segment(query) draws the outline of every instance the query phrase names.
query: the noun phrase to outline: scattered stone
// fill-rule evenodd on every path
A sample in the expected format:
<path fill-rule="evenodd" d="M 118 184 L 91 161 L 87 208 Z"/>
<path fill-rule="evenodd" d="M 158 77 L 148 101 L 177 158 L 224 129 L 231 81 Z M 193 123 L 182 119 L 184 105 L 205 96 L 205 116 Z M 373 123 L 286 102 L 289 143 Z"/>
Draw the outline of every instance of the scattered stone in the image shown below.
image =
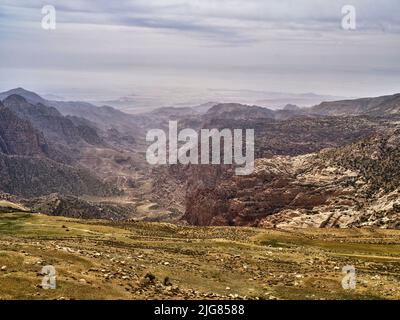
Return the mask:
<path fill-rule="evenodd" d="M 144 276 L 144 284 L 155 284 L 156 278 L 156 276 L 149 272 Z"/>
<path fill-rule="evenodd" d="M 172 282 L 171 282 L 169 277 L 167 277 L 169 276 L 165 277 L 163 282 L 164 286 L 172 286 Z"/>

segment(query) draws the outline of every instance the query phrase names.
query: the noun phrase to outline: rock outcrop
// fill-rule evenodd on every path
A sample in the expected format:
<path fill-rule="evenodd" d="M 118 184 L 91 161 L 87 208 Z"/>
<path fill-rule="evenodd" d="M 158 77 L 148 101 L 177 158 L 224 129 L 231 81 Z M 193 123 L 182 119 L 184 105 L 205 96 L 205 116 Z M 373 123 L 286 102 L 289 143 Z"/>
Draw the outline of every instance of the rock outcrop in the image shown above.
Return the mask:
<path fill-rule="evenodd" d="M 48 153 L 48 146 L 42 133 L 34 129 L 30 123 L 17 117 L 11 110 L 7 108 L 0 102 L 0 152 L 7 154 L 11 154 L 29 156 L 46 156 Z"/>
<path fill-rule="evenodd" d="M 379 134 L 369 139 L 341 148 L 324 150 L 318 153 L 292 157 L 286 156 L 277 156 L 267 159 L 256 159 L 254 174 L 247 176 L 235 176 L 230 167 L 224 170 L 220 167 L 210 167 L 193 169 L 193 175 L 188 183 L 187 204 L 185 218 L 189 223 L 197 225 L 228 225 L 274 227 L 339 227 L 372 226 L 391 228 L 400 228 L 400 181 L 397 177 L 399 171 L 400 151 L 400 135 L 399 130 L 384 134 Z"/>
<path fill-rule="evenodd" d="M 67 147 L 55 147 L 54 143 L 48 143 L 44 135 L 32 123 L 39 127 L 39 123 L 47 122 L 47 128 L 52 125 L 56 128 L 59 123 L 70 123 L 61 119 L 57 110 L 50 110 L 39 105 L 33 106 L 20 96 L 12 95 L 5 100 L 7 107 L 0 103 L 0 190 L 7 193 L 26 197 L 39 196 L 54 192 L 79 195 L 83 194 L 104 196 L 114 194 L 118 191 L 115 188 L 105 183 L 89 171 L 78 166 L 68 165 L 71 161 Z M 63 131 L 65 127 L 61 126 L 60 130 L 65 133 L 69 130 Z M 46 111 L 45 115 L 42 111 Z"/>
<path fill-rule="evenodd" d="M 101 144 L 102 142 L 95 129 L 91 127 L 83 125 L 75 125 L 71 119 L 63 116 L 58 110 L 52 107 L 49 107 L 41 103 L 35 104 L 29 103 L 24 97 L 17 95 L 9 95 L 2 103 L 20 118 L 30 122 L 36 129 L 41 131 L 47 139 L 57 143 L 66 144 L 68 145 L 80 143 L 97 144 Z"/>

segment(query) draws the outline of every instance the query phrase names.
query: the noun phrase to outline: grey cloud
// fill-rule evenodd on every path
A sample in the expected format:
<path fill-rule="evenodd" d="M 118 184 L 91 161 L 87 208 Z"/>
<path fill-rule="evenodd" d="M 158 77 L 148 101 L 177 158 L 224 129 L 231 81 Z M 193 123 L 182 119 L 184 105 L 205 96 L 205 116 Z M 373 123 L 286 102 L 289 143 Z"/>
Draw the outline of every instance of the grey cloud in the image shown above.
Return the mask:
<path fill-rule="evenodd" d="M 362 91 L 379 88 L 379 93 L 397 86 L 400 75 L 398 62 L 400 23 L 400 2 L 396 0 L 269 0 L 124 0 L 120 1 L 100 0 L 48 0 L 44 1 L 2 0 L 0 6 L 0 37 L 2 44 L 0 63 L 3 79 L 1 83 L 16 81 L 15 86 L 22 86 L 28 77 L 32 83 L 40 82 L 44 86 L 52 86 L 56 81 L 59 86 L 69 87 L 78 77 L 84 85 L 109 87 L 108 83 L 122 87 L 144 82 L 149 84 L 168 83 L 181 83 L 195 86 L 200 85 L 257 89 L 321 91 L 334 94 L 353 95 L 354 87 L 363 83 Z M 356 32 L 346 32 L 340 29 L 341 6 L 349 2 L 357 8 L 358 28 Z M 45 4 L 54 4 L 57 10 L 57 31 L 45 32 L 40 27 L 40 7 Z"/>
<path fill-rule="evenodd" d="M 223 42 L 258 41 L 251 33 L 251 29 L 264 30 L 297 30 L 327 32 L 335 32 L 339 29 L 341 16 L 341 7 L 348 1 L 305 0 L 301 1 L 285 0 L 274 0 L 268 1 L 254 0 L 165 0 L 107 1 L 103 0 L 91 1 L 80 0 L 76 1 L 61 0 L 53 2 L 58 10 L 59 22 L 69 22 L 87 24 L 122 25 L 126 26 L 173 30 L 197 34 L 202 37 L 209 37 Z M 354 0 L 350 2 L 357 8 L 360 31 L 388 32 L 400 32 L 399 2 L 395 0 L 374 1 L 370 0 Z M 9 6 L 36 9 L 31 1 L 12 1 L 6 0 L 5 5 Z"/>

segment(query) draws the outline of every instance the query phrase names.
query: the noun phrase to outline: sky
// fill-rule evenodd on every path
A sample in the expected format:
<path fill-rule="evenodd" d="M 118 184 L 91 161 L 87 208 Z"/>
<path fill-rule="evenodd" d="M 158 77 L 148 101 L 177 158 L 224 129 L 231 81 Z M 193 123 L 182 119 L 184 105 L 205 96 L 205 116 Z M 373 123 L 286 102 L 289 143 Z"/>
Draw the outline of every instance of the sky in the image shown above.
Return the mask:
<path fill-rule="evenodd" d="M 400 92 L 400 0 L 269 0 L 125 0 L 119 1 L 97 0 L 66 0 L 50 1 L 0 0 L 0 90 L 22 87 L 42 93 L 50 93 L 70 98 L 82 98 L 102 100 L 148 92 L 202 92 L 209 90 L 237 90 L 298 93 L 311 92 L 328 95 L 355 97 L 384 95 Z M 342 29 L 342 6 L 352 4 L 356 10 L 356 30 Z M 56 30 L 42 29 L 42 8 L 46 5 L 53 5 L 56 10 Z"/>

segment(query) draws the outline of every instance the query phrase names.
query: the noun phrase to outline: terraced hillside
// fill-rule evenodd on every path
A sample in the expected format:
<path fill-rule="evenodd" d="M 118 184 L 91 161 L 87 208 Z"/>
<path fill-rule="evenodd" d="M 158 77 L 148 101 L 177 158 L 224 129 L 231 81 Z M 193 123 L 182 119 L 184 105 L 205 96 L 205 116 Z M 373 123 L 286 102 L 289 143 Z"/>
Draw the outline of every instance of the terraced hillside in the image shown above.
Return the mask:
<path fill-rule="evenodd" d="M 0 299 L 400 299 L 400 231 L 369 229 L 307 229 L 299 231 L 266 230 L 250 228 L 217 227 L 201 228 L 179 226 L 162 223 L 147 223 L 143 222 L 117 223 L 99 220 L 81 220 L 28 213 L 24 212 L 0 213 Z M 357 286 L 355 290 L 343 290 L 341 283 L 343 278 L 342 267 L 353 264 L 357 272 Z M 47 264 L 56 268 L 56 289 L 46 290 L 40 287 L 43 277 L 41 271 Z M 2 201 L 2 207 L 18 211 L 18 207 Z"/>

